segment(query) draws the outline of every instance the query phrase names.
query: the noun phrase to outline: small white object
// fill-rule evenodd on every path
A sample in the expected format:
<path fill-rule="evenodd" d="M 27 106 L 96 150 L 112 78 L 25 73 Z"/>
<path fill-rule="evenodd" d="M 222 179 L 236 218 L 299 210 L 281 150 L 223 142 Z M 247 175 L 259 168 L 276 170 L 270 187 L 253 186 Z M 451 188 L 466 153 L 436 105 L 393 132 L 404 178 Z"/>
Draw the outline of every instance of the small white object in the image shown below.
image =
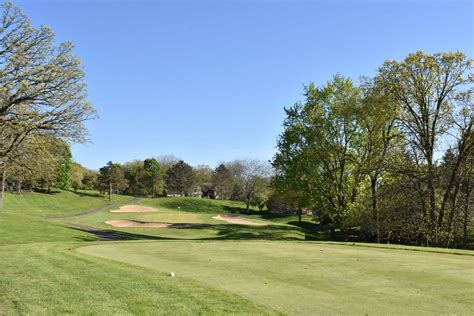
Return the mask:
<path fill-rule="evenodd" d="M 176 276 L 174 272 L 172 272 L 168 275 L 171 277 L 175 277 Z"/>
<path fill-rule="evenodd" d="M 179 209 L 182 207 L 178 206 L 178 210 Z"/>

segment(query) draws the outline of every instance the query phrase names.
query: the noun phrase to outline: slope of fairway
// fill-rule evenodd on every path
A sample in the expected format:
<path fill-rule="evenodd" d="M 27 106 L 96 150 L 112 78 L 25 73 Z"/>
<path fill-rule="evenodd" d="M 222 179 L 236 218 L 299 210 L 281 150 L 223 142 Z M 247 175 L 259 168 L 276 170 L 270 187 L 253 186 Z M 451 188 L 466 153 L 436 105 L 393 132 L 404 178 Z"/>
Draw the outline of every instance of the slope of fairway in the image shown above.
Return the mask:
<path fill-rule="evenodd" d="M 77 253 L 73 249 L 76 244 L 60 243 L 36 243 L 29 245 L 0 246 L 2 257 L 0 264 L 0 315 L 62 315 L 66 314 L 87 315 L 107 315 L 206 314 L 223 314 L 237 312 L 259 314 L 273 313 L 266 308 L 243 298 L 192 280 L 181 280 L 169 277 L 164 273 Z"/>
<path fill-rule="evenodd" d="M 258 314 L 272 313 L 272 311 L 236 295 L 189 280 L 178 284 L 165 273 L 151 273 L 148 269 L 109 261 L 75 252 L 74 248 L 87 242 L 97 240 L 96 236 L 70 226 L 69 222 L 85 217 L 93 217 L 97 214 L 113 214 L 108 211 L 117 206 L 110 206 L 79 217 L 70 217 L 51 220 L 46 216 L 68 216 L 84 212 L 107 204 L 107 200 L 102 196 L 93 192 L 78 192 L 59 191 L 53 194 L 29 193 L 18 195 L 7 194 L 5 207 L 0 212 L 0 315 L 13 315 L 17 314 L 34 315 L 91 314 L 95 315 L 112 314 L 200 314 L 240 312 Z M 114 204 L 129 204 L 132 197 L 122 196 L 114 196 Z M 138 233 L 135 238 L 142 237 Z"/>
<path fill-rule="evenodd" d="M 107 198 L 94 191 L 81 191 L 75 192 L 58 190 L 50 194 L 46 193 L 30 192 L 25 192 L 19 195 L 17 194 L 6 193 L 5 200 L 2 211 L 27 213 L 32 215 L 41 216 L 52 216 L 73 214 L 89 210 L 108 203 Z M 114 196 L 114 202 L 123 202 L 132 198 L 125 196 Z"/>
<path fill-rule="evenodd" d="M 0 245 L 5 244 L 25 243 L 51 241 L 60 241 L 79 240 L 88 241 L 98 239 L 93 235 L 68 228 L 60 221 L 47 220 L 47 216 L 59 216 L 75 214 L 90 210 L 108 203 L 107 199 L 96 192 L 86 191 L 75 192 L 65 191 L 57 191 L 51 194 L 32 192 L 26 192 L 20 195 L 7 193 L 5 199 L 4 205 L 0 211 Z M 117 196 L 115 199 L 116 203 L 130 201 L 132 197 L 122 196 Z"/>
<path fill-rule="evenodd" d="M 334 313 L 369 314 L 423 314 L 430 313 L 469 314 L 473 312 L 474 282 L 474 256 L 409 251 L 393 249 L 381 249 L 314 243 L 257 241 L 186 242 L 171 241 L 167 242 L 145 242 L 113 243 L 82 247 L 77 250 L 83 253 L 147 268 L 158 272 L 175 271 L 177 275 L 176 283 L 194 280 L 214 288 L 237 294 L 251 301 L 288 314 Z"/>

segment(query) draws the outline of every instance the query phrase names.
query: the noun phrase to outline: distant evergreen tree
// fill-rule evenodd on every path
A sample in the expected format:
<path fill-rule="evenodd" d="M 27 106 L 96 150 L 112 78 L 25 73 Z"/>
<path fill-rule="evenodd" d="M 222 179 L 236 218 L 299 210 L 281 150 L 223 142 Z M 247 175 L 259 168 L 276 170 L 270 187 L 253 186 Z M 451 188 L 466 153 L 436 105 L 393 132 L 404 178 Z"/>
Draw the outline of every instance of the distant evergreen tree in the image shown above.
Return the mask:
<path fill-rule="evenodd" d="M 166 176 L 166 186 L 168 192 L 172 191 L 184 196 L 190 195 L 194 185 L 194 175 L 193 168 L 188 164 L 181 160 L 175 164 L 167 171 Z"/>

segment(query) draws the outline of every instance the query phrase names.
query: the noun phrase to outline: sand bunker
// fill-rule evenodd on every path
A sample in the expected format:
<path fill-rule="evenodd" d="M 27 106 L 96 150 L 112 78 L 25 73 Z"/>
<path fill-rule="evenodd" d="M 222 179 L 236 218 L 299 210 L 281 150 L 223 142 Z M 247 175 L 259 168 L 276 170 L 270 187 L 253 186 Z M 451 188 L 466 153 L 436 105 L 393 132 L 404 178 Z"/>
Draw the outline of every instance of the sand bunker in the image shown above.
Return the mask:
<path fill-rule="evenodd" d="M 166 228 L 170 226 L 171 224 L 166 223 L 154 222 L 142 222 L 130 220 L 110 220 L 105 222 L 105 223 L 115 227 L 139 227 L 160 228 Z"/>
<path fill-rule="evenodd" d="M 182 223 L 174 223 L 152 222 L 143 222 L 131 220 L 111 220 L 104 222 L 107 224 L 116 227 L 120 227 L 125 228 L 123 227 L 144 228 L 195 228 L 203 227 L 207 226 L 204 224 Z"/>
<path fill-rule="evenodd" d="M 109 212 L 116 213 L 140 213 L 157 212 L 157 209 L 151 207 L 136 205 L 126 205 L 121 207 L 117 210 L 112 210 Z"/>
<path fill-rule="evenodd" d="M 223 214 L 225 215 L 218 215 L 213 217 L 213 219 L 224 221 L 225 221 L 232 224 L 250 225 L 257 226 L 265 226 L 269 224 L 253 221 L 239 216 L 233 215 Z"/>

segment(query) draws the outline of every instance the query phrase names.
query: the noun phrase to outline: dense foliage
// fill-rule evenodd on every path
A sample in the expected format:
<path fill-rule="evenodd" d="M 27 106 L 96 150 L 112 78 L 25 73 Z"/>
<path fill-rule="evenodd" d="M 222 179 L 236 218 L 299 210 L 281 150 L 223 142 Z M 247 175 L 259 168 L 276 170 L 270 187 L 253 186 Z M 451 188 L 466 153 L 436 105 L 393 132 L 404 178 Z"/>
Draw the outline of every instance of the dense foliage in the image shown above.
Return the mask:
<path fill-rule="evenodd" d="M 352 80 L 338 75 L 324 85 L 317 87 L 312 83 L 305 88 L 305 101 L 287 109 L 284 130 L 278 141 L 278 151 L 273 160 L 275 171 L 274 186 L 281 196 L 313 212 L 321 223 L 326 224 L 333 231 L 338 228 L 347 237 L 350 230 L 358 230 L 359 236 L 370 240 L 442 246 L 446 247 L 465 244 L 472 205 L 473 125 L 473 89 L 472 60 L 461 53 L 426 54 L 417 52 L 400 61 L 388 61 L 381 66 L 374 78 L 365 78 L 358 87 Z"/>

